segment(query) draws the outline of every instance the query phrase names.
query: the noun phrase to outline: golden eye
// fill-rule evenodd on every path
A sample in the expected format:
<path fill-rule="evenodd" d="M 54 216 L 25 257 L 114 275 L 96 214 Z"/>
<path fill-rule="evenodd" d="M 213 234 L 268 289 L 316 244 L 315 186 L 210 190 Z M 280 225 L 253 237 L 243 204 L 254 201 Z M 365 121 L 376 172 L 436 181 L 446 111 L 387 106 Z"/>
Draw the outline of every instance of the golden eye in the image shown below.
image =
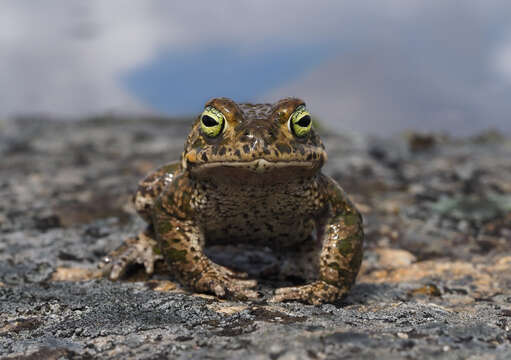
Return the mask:
<path fill-rule="evenodd" d="M 312 121 L 310 113 L 306 110 L 305 105 L 300 105 L 290 116 L 288 125 L 291 131 L 295 136 L 300 137 L 305 137 L 309 133 L 311 129 Z"/>
<path fill-rule="evenodd" d="M 207 106 L 201 115 L 200 119 L 202 132 L 207 136 L 212 138 L 220 135 L 225 128 L 226 122 L 224 115 L 218 110 L 211 106 Z"/>

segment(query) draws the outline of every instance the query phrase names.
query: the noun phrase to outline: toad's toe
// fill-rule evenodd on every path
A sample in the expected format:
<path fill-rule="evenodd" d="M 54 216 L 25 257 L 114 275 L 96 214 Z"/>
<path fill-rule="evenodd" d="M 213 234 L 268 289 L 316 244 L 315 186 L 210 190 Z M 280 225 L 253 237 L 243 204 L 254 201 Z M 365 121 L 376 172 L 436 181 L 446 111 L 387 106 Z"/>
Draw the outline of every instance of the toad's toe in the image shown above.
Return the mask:
<path fill-rule="evenodd" d="M 268 301 L 273 302 L 298 301 L 313 304 L 319 304 L 331 302 L 341 298 L 347 291 L 347 289 L 338 288 L 323 281 L 315 281 L 313 283 L 301 286 L 280 288 L 275 291 L 275 295 Z"/>

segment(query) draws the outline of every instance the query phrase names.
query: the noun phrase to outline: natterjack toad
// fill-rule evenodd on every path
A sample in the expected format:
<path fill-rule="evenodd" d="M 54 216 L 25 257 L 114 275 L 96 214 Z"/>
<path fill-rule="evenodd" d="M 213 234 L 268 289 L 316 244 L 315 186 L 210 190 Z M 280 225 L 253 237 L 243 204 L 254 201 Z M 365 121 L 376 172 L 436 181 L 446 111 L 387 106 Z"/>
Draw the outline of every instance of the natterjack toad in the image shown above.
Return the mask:
<path fill-rule="evenodd" d="M 152 273 L 156 259 L 165 258 L 170 270 L 185 287 L 201 292 L 212 293 L 220 297 L 244 299 L 257 297 L 256 281 L 247 279 L 246 274 L 237 272 L 216 263 L 206 256 L 204 250 L 208 245 L 245 243 L 269 248 L 279 256 L 281 277 L 289 276 L 305 279 L 304 285 L 276 289 L 272 301 L 296 300 L 314 304 L 334 301 L 346 294 L 354 282 L 361 264 L 364 237 L 361 216 L 339 185 L 320 171 L 327 157 L 323 144 L 312 127 L 312 121 L 303 101 L 295 98 L 283 99 L 274 104 L 239 104 L 227 98 L 215 98 L 206 103 L 204 110 L 195 123 L 187 139 L 181 161 L 162 166 L 142 180 L 134 199 L 136 210 L 149 224 L 148 228 L 137 236 L 129 239 L 103 261 L 103 271 L 112 279 L 118 279 L 130 264 L 143 263 L 148 274 Z"/>

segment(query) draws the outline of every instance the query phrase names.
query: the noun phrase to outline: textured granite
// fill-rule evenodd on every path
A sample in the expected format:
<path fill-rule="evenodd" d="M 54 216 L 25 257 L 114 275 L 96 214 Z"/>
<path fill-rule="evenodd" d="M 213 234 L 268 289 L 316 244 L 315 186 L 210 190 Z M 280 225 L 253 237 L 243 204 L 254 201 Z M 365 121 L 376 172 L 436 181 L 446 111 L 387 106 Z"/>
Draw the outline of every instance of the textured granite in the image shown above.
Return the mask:
<path fill-rule="evenodd" d="M 178 157 L 191 122 L 184 120 L 150 119 L 120 119 L 104 117 L 80 122 L 61 122 L 37 119 L 0 120 L 0 353 L 0 358 L 33 359 L 92 359 L 96 358 L 139 359 L 339 359 L 511 359 L 511 140 L 494 131 L 465 139 L 452 139 L 445 136 L 412 133 L 390 139 L 374 139 L 352 134 L 324 137 L 330 159 L 324 171 L 337 178 L 364 214 L 367 237 L 363 269 L 351 294 L 338 304 L 311 306 L 298 303 L 268 304 L 266 300 L 276 284 L 262 281 L 260 290 L 264 297 L 258 302 L 231 302 L 184 291 L 166 275 L 159 273 L 149 279 L 136 268 L 125 281 L 114 283 L 97 277 L 96 265 L 99 259 L 143 226 L 129 202 L 138 179 L 155 166 Z M 271 260 L 271 256 L 263 252 L 248 254 L 236 248 L 211 249 L 212 256 L 241 268 Z"/>

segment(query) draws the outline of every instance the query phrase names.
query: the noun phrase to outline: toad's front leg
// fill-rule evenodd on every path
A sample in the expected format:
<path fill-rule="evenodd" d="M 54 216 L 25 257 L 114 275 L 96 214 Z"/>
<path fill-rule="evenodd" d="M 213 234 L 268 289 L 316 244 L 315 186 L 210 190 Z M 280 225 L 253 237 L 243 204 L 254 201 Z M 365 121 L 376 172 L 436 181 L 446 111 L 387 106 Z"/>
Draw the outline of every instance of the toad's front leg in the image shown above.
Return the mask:
<path fill-rule="evenodd" d="M 331 179 L 325 177 L 326 194 L 330 205 L 326 217 L 319 221 L 321 228 L 320 240 L 322 244 L 321 249 L 317 255 L 319 259 L 319 275 L 317 280 L 302 286 L 290 287 L 277 289 L 271 301 L 277 302 L 289 300 L 295 300 L 313 304 L 333 302 L 343 297 L 349 290 L 354 283 L 360 268 L 363 252 L 363 239 L 362 218 L 360 214 L 349 200 L 342 189 Z"/>
<path fill-rule="evenodd" d="M 195 291 L 212 293 L 219 297 L 226 297 L 239 299 L 258 298 L 258 293 L 252 289 L 258 284 L 255 280 L 246 280 L 246 274 L 236 272 L 215 263 L 203 253 L 204 235 L 196 222 L 189 217 L 192 212 L 189 193 L 176 190 L 189 188 L 188 179 L 184 177 L 175 181 L 169 189 L 160 196 L 153 209 L 153 222 L 158 242 L 163 256 L 166 260 L 171 270 L 183 285 Z"/>

